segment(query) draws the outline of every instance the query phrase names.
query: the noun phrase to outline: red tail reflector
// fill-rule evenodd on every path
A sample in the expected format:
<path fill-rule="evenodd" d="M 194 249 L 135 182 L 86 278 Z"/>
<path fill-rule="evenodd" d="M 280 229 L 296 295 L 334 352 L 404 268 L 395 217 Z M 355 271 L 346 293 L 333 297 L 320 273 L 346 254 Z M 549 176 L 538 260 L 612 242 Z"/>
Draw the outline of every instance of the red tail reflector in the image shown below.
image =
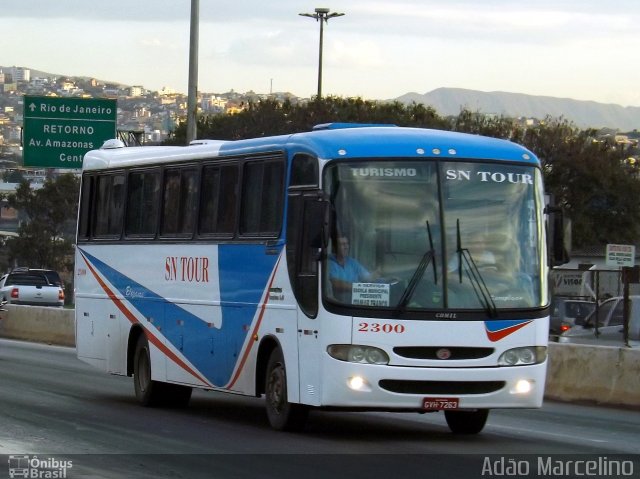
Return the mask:
<path fill-rule="evenodd" d="M 17 288 L 13 288 L 11 292 L 11 297 L 15 299 L 18 299 L 19 297 L 19 289 Z"/>

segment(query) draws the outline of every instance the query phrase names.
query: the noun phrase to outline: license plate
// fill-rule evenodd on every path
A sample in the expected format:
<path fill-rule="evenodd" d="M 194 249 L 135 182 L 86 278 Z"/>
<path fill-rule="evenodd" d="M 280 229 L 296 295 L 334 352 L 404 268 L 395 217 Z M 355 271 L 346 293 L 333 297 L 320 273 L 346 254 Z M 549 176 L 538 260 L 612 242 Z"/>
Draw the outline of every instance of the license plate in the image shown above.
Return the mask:
<path fill-rule="evenodd" d="M 459 402 L 459 398 L 430 398 L 428 397 L 423 399 L 423 409 L 428 410 L 447 410 L 458 409 Z"/>

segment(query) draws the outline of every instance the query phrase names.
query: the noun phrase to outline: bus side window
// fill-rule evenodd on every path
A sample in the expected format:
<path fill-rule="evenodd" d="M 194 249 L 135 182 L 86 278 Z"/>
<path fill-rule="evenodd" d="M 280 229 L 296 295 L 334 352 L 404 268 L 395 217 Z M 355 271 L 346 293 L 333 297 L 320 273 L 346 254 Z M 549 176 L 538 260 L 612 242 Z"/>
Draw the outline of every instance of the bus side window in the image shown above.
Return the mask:
<path fill-rule="evenodd" d="M 91 228 L 90 215 L 94 202 L 93 195 L 95 188 L 95 184 L 96 180 L 95 176 L 84 175 L 82 179 L 81 197 L 78 232 L 78 239 L 88 239 L 91 234 Z"/>
<path fill-rule="evenodd" d="M 163 194 L 163 213 L 161 227 L 161 235 L 173 235 L 179 232 L 178 222 L 181 215 L 180 206 L 180 170 L 169 170 L 165 172 Z"/>
<path fill-rule="evenodd" d="M 238 196 L 238 168 L 236 164 L 227 164 L 219 166 L 207 166 L 203 169 L 201 189 L 199 225 L 198 234 L 203 235 L 214 235 L 232 236 L 235 231 Z"/>
<path fill-rule="evenodd" d="M 164 179 L 163 200 L 163 209 L 161 231 L 161 236 L 189 236 L 192 234 L 197 205 L 197 169 L 193 167 L 177 169 L 175 168 L 166 170 Z"/>
<path fill-rule="evenodd" d="M 283 200 L 283 192 L 284 170 L 282 161 L 276 160 L 259 161 L 250 161 L 245 164 L 243 180 L 242 197 L 242 209 L 240 219 L 240 234 L 248 236 L 261 236 L 274 237 L 278 235 L 281 223 Z"/>
<path fill-rule="evenodd" d="M 126 217 L 125 232 L 127 236 L 155 236 L 157 226 L 159 210 L 159 203 L 158 196 L 160 189 L 160 176 L 158 170 L 150 171 L 137 171 L 130 173 L 128 182 L 127 203 L 128 207 Z"/>
<path fill-rule="evenodd" d="M 94 236 L 99 237 L 119 237 L 122 229 L 122 222 L 124 187 L 124 174 L 103 175 L 99 176 L 97 180 L 96 207 L 93 212 L 94 228 Z"/>
<path fill-rule="evenodd" d="M 318 186 L 318 178 L 319 174 L 318 169 L 318 160 L 312 156 L 300 154 L 295 156 L 292 162 L 291 173 L 291 180 L 289 186 L 294 187 L 298 186 L 313 187 Z"/>

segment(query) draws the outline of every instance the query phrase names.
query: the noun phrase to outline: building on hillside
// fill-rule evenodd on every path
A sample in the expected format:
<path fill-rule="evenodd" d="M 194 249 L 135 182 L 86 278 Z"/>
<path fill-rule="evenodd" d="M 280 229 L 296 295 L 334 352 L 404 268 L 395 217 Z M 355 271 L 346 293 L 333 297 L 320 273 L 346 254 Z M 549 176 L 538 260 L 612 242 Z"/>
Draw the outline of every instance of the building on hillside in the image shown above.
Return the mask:
<path fill-rule="evenodd" d="M 158 95 L 161 96 L 165 96 L 176 95 L 177 93 L 175 90 L 169 87 L 163 86 L 161 90 L 158 91 Z"/>
<path fill-rule="evenodd" d="M 144 95 L 145 91 L 145 89 L 141 86 L 131 86 L 129 90 L 129 95 L 132 97 L 139 97 Z"/>
<path fill-rule="evenodd" d="M 4 84 L 0 84 L 0 88 L 1 86 L 2 88 L 3 93 L 13 93 L 18 91 L 18 84 L 15 82 L 5 82 Z"/>
<path fill-rule="evenodd" d="M 18 82 L 29 82 L 31 75 L 31 70 L 27 68 L 19 67 L 12 67 L 11 72 L 13 77 L 13 81 Z"/>

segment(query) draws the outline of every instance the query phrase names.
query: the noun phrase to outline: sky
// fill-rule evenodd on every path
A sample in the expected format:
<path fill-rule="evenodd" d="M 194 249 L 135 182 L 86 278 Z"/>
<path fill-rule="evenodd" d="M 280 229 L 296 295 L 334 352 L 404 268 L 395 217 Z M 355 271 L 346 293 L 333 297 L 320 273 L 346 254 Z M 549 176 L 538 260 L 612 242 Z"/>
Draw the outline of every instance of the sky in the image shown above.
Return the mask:
<path fill-rule="evenodd" d="M 317 94 L 320 25 L 315 19 L 299 16 L 321 6 L 345 15 L 331 19 L 324 26 L 322 94 L 380 100 L 393 99 L 410 92 L 425 93 L 441 87 L 521 93 L 618 104 L 624 106 L 640 106 L 640 0 L 333 0 L 326 2 L 303 0 L 199 0 L 198 71 L 197 90 L 208 93 L 239 92 L 288 92 L 304 98 Z M 94 77 L 101 80 L 159 90 L 164 87 L 188 93 L 191 0 L 4 0 L 0 6 L 0 66 L 20 66 L 54 74 Z"/>

